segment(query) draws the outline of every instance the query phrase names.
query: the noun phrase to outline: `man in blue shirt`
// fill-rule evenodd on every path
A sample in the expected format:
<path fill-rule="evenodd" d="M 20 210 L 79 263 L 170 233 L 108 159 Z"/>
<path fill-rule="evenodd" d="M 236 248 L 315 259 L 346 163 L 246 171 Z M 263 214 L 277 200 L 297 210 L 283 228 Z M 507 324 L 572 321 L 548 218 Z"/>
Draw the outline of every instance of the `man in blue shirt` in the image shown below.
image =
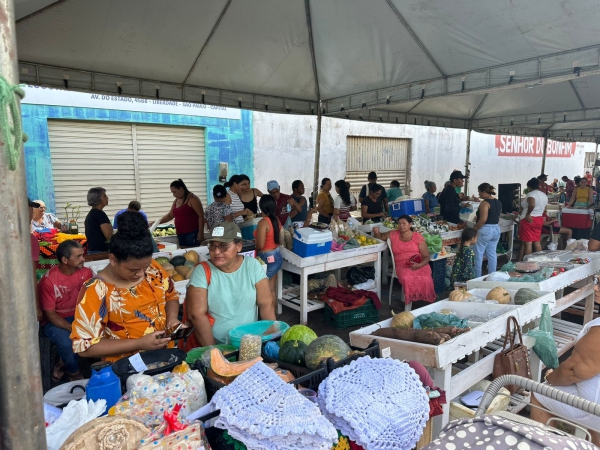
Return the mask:
<path fill-rule="evenodd" d="M 131 201 L 129 204 L 127 209 L 125 209 L 118 211 L 115 215 L 113 222 L 113 228 L 115 231 L 118 227 L 118 225 L 117 220 L 120 215 L 126 211 L 130 211 L 139 212 L 144 217 L 147 222 L 148 220 L 146 215 L 141 209 L 141 205 L 139 202 L 135 201 Z"/>

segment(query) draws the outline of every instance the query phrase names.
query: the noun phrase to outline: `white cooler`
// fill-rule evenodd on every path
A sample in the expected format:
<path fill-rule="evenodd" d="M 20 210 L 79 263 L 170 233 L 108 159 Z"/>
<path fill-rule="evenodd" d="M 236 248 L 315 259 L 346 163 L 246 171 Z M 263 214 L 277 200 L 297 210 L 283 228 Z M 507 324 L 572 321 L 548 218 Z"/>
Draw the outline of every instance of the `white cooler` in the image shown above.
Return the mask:
<path fill-rule="evenodd" d="M 310 228 L 295 229 L 293 235 L 293 252 L 302 257 L 309 257 L 329 253 L 331 249 L 332 237 L 331 231 L 321 231 Z"/>

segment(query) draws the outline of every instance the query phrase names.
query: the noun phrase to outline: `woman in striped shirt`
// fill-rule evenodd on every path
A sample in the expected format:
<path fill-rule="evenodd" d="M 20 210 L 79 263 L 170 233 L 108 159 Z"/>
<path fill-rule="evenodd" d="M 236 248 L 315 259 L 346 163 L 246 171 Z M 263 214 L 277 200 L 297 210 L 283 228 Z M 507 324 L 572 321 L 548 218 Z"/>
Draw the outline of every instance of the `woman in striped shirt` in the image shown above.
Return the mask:
<path fill-rule="evenodd" d="M 338 195 L 334 202 L 334 210 L 332 218 L 334 220 L 340 219 L 346 222 L 350 215 L 350 211 L 356 211 L 357 209 L 355 198 L 350 193 L 347 183 L 343 180 L 339 180 L 335 182 L 335 189 Z"/>
<path fill-rule="evenodd" d="M 244 221 L 244 216 L 254 214 L 249 209 L 245 208 L 240 196 L 242 192 L 242 182 L 244 181 L 240 175 L 233 175 L 229 180 L 224 186 L 228 189 L 228 192 L 230 200 L 230 205 L 233 212 L 234 222 L 238 224 Z"/>

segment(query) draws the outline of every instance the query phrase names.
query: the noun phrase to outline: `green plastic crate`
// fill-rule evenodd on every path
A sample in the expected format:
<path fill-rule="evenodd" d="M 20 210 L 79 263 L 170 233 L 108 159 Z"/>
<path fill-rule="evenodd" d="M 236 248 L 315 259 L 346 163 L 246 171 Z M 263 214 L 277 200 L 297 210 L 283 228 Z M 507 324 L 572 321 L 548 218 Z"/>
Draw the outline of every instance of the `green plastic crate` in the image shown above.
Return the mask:
<path fill-rule="evenodd" d="M 326 304 L 324 308 L 325 320 L 338 329 L 344 329 L 351 326 L 375 323 L 378 322 L 379 316 L 378 311 L 370 298 L 364 305 L 356 309 L 344 311 L 338 314 L 334 314 L 333 310 Z"/>

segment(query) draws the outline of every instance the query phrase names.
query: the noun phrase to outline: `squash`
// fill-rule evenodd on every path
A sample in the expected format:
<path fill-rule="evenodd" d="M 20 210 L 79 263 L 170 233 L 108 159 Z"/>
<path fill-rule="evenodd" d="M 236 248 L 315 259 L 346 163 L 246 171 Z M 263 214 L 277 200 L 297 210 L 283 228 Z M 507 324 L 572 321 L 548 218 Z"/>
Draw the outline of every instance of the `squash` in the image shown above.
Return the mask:
<path fill-rule="evenodd" d="M 172 258 L 170 262 L 173 266 L 178 267 L 176 266 L 181 266 L 185 264 L 186 260 L 183 256 L 176 256 Z"/>
<path fill-rule="evenodd" d="M 296 340 L 291 340 L 286 342 L 280 347 L 278 356 L 281 361 L 286 363 L 291 364 L 298 366 L 304 366 L 305 362 L 305 358 L 304 354 L 308 346 L 304 342 Z"/>
<path fill-rule="evenodd" d="M 212 348 L 210 355 L 211 359 L 210 364 L 211 369 L 218 375 L 225 377 L 234 377 L 239 375 L 257 363 L 263 360 L 261 356 L 248 361 L 229 362 L 223 355 L 218 348 Z"/>
<path fill-rule="evenodd" d="M 181 275 L 179 273 L 175 273 L 172 277 L 172 279 L 174 282 L 183 281 L 186 279 Z"/>
<path fill-rule="evenodd" d="M 199 256 L 197 252 L 192 250 L 185 252 L 184 255 L 183 255 L 186 260 L 196 264 L 199 262 Z"/>
<path fill-rule="evenodd" d="M 396 315 L 392 309 L 392 314 L 393 316 L 391 324 L 393 328 L 400 328 L 402 329 L 413 328 L 413 322 L 415 317 L 412 313 L 408 311 L 404 311 Z"/>
<path fill-rule="evenodd" d="M 457 289 L 450 292 L 449 296 L 449 300 L 452 301 L 456 301 L 460 302 L 464 301 L 469 298 L 473 297 L 473 295 L 463 290 L 461 290 Z"/>
<path fill-rule="evenodd" d="M 166 272 L 168 275 L 168 276 L 172 277 L 177 273 L 172 269 L 168 269 L 170 270 L 166 270 Z"/>
<path fill-rule="evenodd" d="M 501 287 L 494 287 L 487 295 L 485 300 L 496 300 L 500 304 L 511 304 L 511 297 L 509 293 L 505 289 Z"/>
<path fill-rule="evenodd" d="M 335 363 L 346 357 L 351 353 L 350 347 L 341 339 L 337 336 L 333 335 L 324 335 L 312 341 L 308 346 L 305 352 L 305 363 L 307 368 L 314 370 L 318 368 L 321 362 L 327 361 L 331 357 Z"/>
<path fill-rule="evenodd" d="M 539 294 L 533 290 L 528 288 L 520 288 L 515 295 L 514 301 L 515 305 L 523 305 L 538 298 L 539 298 Z"/>
<path fill-rule="evenodd" d="M 181 266 L 176 266 L 175 269 L 176 272 L 185 278 L 185 277 L 191 270 L 191 269 L 183 265 Z"/>
<path fill-rule="evenodd" d="M 186 276 L 184 277 L 186 280 L 190 280 L 193 273 L 193 270 L 190 270 Z"/>
<path fill-rule="evenodd" d="M 163 266 L 164 268 L 165 264 L 169 264 L 169 259 L 165 257 L 158 257 L 154 260 L 162 266 Z"/>
<path fill-rule="evenodd" d="M 217 374 L 209 367 L 206 373 L 206 377 L 212 380 L 216 381 L 225 385 L 228 385 L 234 381 L 236 377 L 224 377 Z"/>

